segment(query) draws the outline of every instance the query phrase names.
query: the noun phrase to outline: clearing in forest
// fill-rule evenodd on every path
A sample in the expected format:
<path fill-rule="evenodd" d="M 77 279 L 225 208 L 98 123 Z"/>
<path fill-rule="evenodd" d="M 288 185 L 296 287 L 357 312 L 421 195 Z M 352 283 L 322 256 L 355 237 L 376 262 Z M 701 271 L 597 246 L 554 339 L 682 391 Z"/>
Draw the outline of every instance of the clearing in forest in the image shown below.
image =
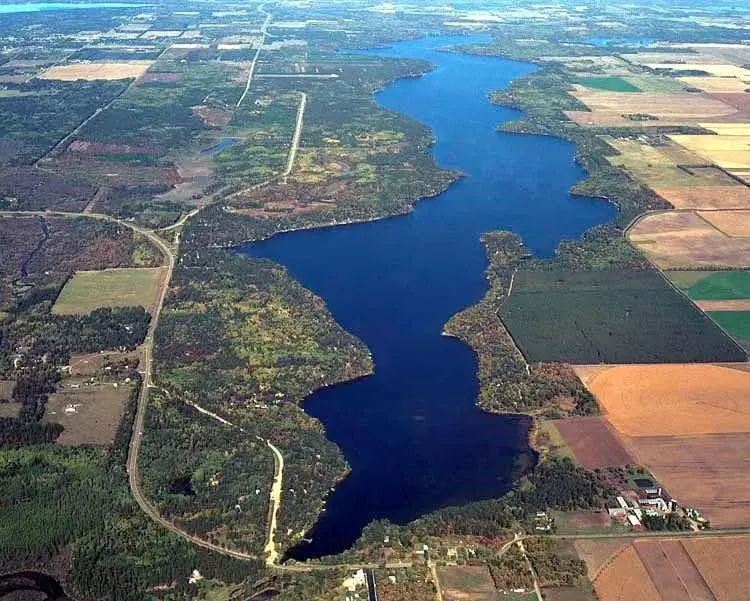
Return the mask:
<path fill-rule="evenodd" d="M 53 312 L 57 314 L 86 314 L 98 308 L 111 307 L 141 306 L 151 313 L 158 296 L 158 291 L 163 282 L 166 268 L 125 268 L 123 269 L 110 269 L 95 271 L 79 271 L 67 282 L 53 307 Z"/>
<path fill-rule="evenodd" d="M 87 80 L 85 81 L 128 79 L 141 77 L 148 69 L 154 61 L 142 60 L 118 62 L 97 62 L 75 63 L 64 65 L 54 66 L 41 73 L 38 77 L 42 79 L 47 79 L 67 81 Z"/>
<path fill-rule="evenodd" d="M 499 596 L 489 570 L 486 566 L 448 566 L 438 568 L 438 575 L 441 587 L 446 597 L 458 601 L 495 601 Z"/>
<path fill-rule="evenodd" d="M 57 423 L 63 426 L 64 430 L 57 440 L 58 444 L 69 445 L 92 444 L 106 445 L 113 442 L 126 404 L 133 390 L 133 384 L 109 382 L 88 383 L 81 379 L 66 379 L 60 385 L 58 392 L 50 395 L 45 412 L 45 420 L 52 423 Z"/>

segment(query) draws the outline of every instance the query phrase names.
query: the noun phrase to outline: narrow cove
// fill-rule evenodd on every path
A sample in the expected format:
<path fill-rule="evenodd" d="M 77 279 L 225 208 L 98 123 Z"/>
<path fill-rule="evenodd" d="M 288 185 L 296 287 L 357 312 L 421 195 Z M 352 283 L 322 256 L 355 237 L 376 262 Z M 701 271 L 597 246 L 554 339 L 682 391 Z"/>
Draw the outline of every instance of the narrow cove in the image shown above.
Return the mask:
<path fill-rule="evenodd" d="M 371 348 L 375 364 L 375 375 L 317 392 L 303 402 L 305 410 L 323 422 L 328 438 L 340 446 L 353 472 L 331 494 L 319 522 L 307 536 L 313 540 L 291 550 L 290 558 L 303 559 L 340 552 L 352 544 L 368 521 L 384 518 L 401 523 L 440 507 L 501 496 L 536 459 L 527 442 L 529 419 L 522 416 L 497 416 L 484 413 L 474 405 L 477 392 L 476 360 L 471 350 L 458 341 L 440 335 L 450 316 L 481 299 L 486 289 L 486 259 L 479 235 L 490 230 L 505 229 L 517 233 L 538 256 L 550 256 L 561 239 L 578 237 L 588 228 L 612 219 L 616 210 L 604 200 L 575 197 L 568 190 L 586 174 L 574 163 L 574 145 L 560 139 L 497 133 L 496 125 L 522 117 L 520 112 L 491 105 L 487 93 L 506 87 L 508 82 L 536 70 L 533 65 L 496 58 L 441 52 L 439 48 L 456 43 L 458 38 L 431 37 L 397 44 L 374 54 L 427 60 L 437 67 L 421 78 L 397 80 L 375 96 L 383 107 L 407 114 L 431 127 L 437 139 L 431 151 L 440 167 L 459 170 L 467 175 L 439 196 L 419 203 L 411 215 L 369 223 L 296 232 L 245 246 L 241 252 L 278 261 L 305 286 L 323 298 L 337 321 Z M 458 43 L 483 41 L 461 37 Z"/>

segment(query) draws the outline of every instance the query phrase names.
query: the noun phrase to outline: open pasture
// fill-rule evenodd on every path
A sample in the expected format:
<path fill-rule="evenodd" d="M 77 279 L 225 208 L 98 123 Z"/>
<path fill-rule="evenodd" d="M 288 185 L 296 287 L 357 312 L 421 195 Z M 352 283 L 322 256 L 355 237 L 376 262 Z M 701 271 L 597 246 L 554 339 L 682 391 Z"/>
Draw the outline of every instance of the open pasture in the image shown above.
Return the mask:
<path fill-rule="evenodd" d="M 740 341 L 745 341 L 750 342 L 750 312 L 744 302 L 741 306 L 719 307 L 715 306 L 704 310 L 710 310 L 709 316 L 726 331 L 731 335 Z"/>
<path fill-rule="evenodd" d="M 584 467 L 591 470 L 598 468 L 613 467 L 621 467 L 633 463 L 633 459 L 605 420 L 599 417 L 584 417 L 557 420 L 553 423 L 572 451 L 577 461 Z"/>
<path fill-rule="evenodd" d="M 87 81 L 128 79 L 141 77 L 148 69 L 153 61 L 136 60 L 134 61 L 108 62 L 94 62 L 76 63 L 54 66 L 41 73 L 38 77 L 42 79 L 69 81 L 85 80 Z"/>
<path fill-rule="evenodd" d="M 684 91 L 685 86 L 673 78 L 654 75 L 631 75 L 623 78 L 645 93 L 667 93 Z"/>
<path fill-rule="evenodd" d="M 133 386 L 129 384 L 99 383 L 85 384 L 82 380 L 70 379 L 62 382 L 57 393 L 50 395 L 45 414 L 45 421 L 61 424 L 65 429 L 56 441 L 63 445 L 96 444 L 104 445 L 112 443 L 126 404 L 131 394 Z"/>
<path fill-rule="evenodd" d="M 644 215 L 629 229 L 627 235 L 630 241 L 653 262 L 663 269 L 726 267 L 733 268 L 750 267 L 750 239 L 741 237 L 732 237 L 721 231 L 694 211 L 669 211 Z"/>
<path fill-rule="evenodd" d="M 580 84 L 586 88 L 608 91 L 629 93 L 627 92 L 637 92 L 642 91 L 630 82 L 623 78 L 618 76 L 604 76 L 602 77 L 589 77 L 581 79 Z"/>
<path fill-rule="evenodd" d="M 618 365 L 604 370 L 586 384 L 599 403 L 607 419 L 619 433 L 629 437 L 660 436 L 675 436 L 738 432 L 750 432 L 750 373 L 724 366 L 702 364 Z"/>
<path fill-rule="evenodd" d="M 164 274 L 164 268 L 127 268 L 125 269 L 109 269 L 97 271 L 78 271 L 65 285 L 53 307 L 53 312 L 57 314 L 86 314 L 98 308 L 109 307 L 141 306 L 152 312 Z"/>
<path fill-rule="evenodd" d="M 658 480 L 682 506 L 699 508 L 714 527 L 723 528 L 750 527 L 750 431 L 741 432 L 689 435 L 649 436 L 630 439 L 627 443 L 632 453 L 640 464 L 645 465 Z M 736 419 L 745 421 L 745 417 L 741 415 Z"/>
<path fill-rule="evenodd" d="M 656 270 L 618 270 L 590 272 L 544 271 L 521 270 L 516 275 L 512 293 L 500 309 L 500 316 L 526 358 L 531 361 L 556 361 L 580 364 L 613 363 L 647 363 L 728 362 L 745 360 L 745 354 L 684 296 L 670 286 Z"/>

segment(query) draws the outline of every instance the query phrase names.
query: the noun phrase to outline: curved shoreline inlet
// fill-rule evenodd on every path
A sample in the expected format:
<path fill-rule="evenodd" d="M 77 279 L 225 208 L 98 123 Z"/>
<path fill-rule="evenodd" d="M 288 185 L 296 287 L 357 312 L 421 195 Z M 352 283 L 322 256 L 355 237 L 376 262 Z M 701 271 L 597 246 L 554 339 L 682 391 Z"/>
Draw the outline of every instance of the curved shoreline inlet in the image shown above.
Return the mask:
<path fill-rule="evenodd" d="M 376 95 L 381 106 L 407 114 L 433 128 L 436 140 L 432 151 L 440 167 L 459 170 L 467 176 L 437 197 L 419 202 L 411 215 L 376 222 L 284 234 L 243 248 L 246 254 L 274 259 L 326 302 L 339 324 L 364 341 L 374 355 L 375 373 L 370 377 L 319 391 L 304 402 L 304 409 L 323 422 L 329 438 L 340 446 L 353 471 L 329 497 L 324 514 L 303 543 L 289 552 L 291 558 L 304 559 L 340 552 L 354 542 L 365 525 L 376 518 L 404 522 L 441 507 L 501 496 L 536 459 L 528 444 L 529 418 L 485 414 L 477 406 L 476 359 L 469 347 L 440 333 L 452 315 L 481 299 L 486 289 L 486 259 L 479 235 L 502 228 L 518 233 L 538 256 L 550 256 L 561 239 L 580 236 L 588 228 L 612 219 L 616 209 L 603 200 L 575 197 L 568 190 L 586 174 L 574 162 L 574 145 L 556 138 L 497 133 L 497 124 L 522 117 L 521 113 L 490 104 L 487 94 L 536 69 L 533 65 L 495 58 L 440 52 L 441 46 L 483 40 L 432 37 L 400 43 L 374 54 L 427 60 L 437 67 L 423 77 L 396 81 Z"/>

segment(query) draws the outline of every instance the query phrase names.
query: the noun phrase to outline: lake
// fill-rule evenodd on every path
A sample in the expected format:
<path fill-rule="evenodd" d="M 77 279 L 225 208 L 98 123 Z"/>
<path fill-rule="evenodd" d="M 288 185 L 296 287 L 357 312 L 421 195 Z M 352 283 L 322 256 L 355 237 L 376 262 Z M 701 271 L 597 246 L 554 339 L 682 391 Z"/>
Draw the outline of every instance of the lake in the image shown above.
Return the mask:
<path fill-rule="evenodd" d="M 380 517 L 403 523 L 440 507 L 501 496 L 537 460 L 527 441 L 530 420 L 522 416 L 493 416 L 477 409 L 476 358 L 471 350 L 458 341 L 441 335 L 443 326 L 453 314 L 479 301 L 486 291 L 485 270 L 487 263 L 479 235 L 494 229 L 513 230 L 539 256 L 550 256 L 561 239 L 578 236 L 592 226 L 613 219 L 616 210 L 604 200 L 575 197 L 568 190 L 586 175 L 574 161 L 574 145 L 556 138 L 497 133 L 497 124 L 522 117 L 521 113 L 490 104 L 487 94 L 536 69 L 534 65 L 495 58 L 440 52 L 446 44 L 482 42 L 484 38 L 427 38 L 399 43 L 373 54 L 429 60 L 437 68 L 423 77 L 397 80 L 375 96 L 381 106 L 407 114 L 433 128 L 436 138 L 432 151 L 440 166 L 460 170 L 467 175 L 438 197 L 419 202 L 411 215 L 362 224 L 288 233 L 241 248 L 246 254 L 270 258 L 286 266 L 292 275 L 325 300 L 337 322 L 365 342 L 374 355 L 375 373 L 370 377 L 319 391 L 303 402 L 305 410 L 323 422 L 329 438 L 339 445 L 353 470 L 328 498 L 326 510 L 306 541 L 289 554 L 297 560 L 339 552 L 353 544 L 365 524 Z"/>
<path fill-rule="evenodd" d="M 148 4 L 118 3 L 84 3 L 44 2 L 19 3 L 0 4 L 0 14 L 6 14 L 62 10 L 83 9 L 123 8 L 134 8 L 148 6 Z"/>

